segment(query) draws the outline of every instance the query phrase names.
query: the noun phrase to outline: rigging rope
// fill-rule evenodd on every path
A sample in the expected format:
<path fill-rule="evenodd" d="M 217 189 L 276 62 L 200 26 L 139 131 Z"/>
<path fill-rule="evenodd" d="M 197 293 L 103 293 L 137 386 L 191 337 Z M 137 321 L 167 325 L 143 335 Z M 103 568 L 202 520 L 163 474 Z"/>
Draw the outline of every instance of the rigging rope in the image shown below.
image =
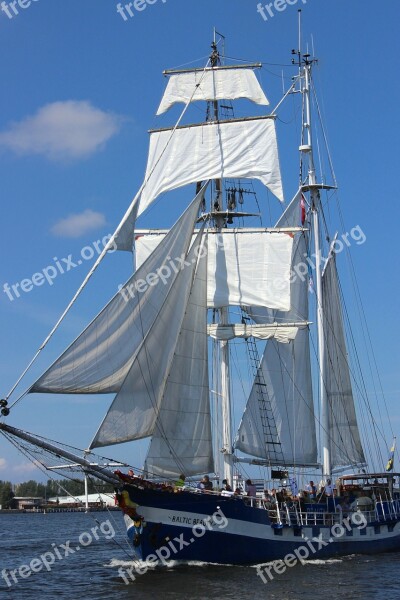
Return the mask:
<path fill-rule="evenodd" d="M 374 365 L 377 376 L 390 429 L 393 437 L 394 434 L 389 415 L 388 408 L 382 385 L 367 321 L 359 289 L 353 261 L 347 244 L 345 248 L 356 297 L 356 302 L 363 330 L 364 342 L 366 347 L 368 363 L 372 374 L 372 367 L 370 357 L 370 351 L 372 354 Z M 377 437 L 376 428 L 384 441 L 384 434 L 378 427 L 375 419 L 373 415 L 371 405 L 369 400 L 358 351 L 357 349 L 349 315 L 345 301 L 340 281 L 339 282 L 340 290 L 348 328 L 348 333 L 350 337 L 355 358 L 363 389 L 362 391 L 355 375 L 351 370 L 353 379 L 366 407 L 369 414 L 376 442 L 376 451 L 383 464 L 383 459 Z M 313 80 L 311 80 L 311 87 L 320 125 L 324 140 L 333 182 L 336 187 L 337 182 L 325 127 L 323 120 L 318 98 Z M 337 209 L 342 229 L 345 231 L 345 225 L 337 192 L 336 191 Z M 326 232 L 328 232 L 328 230 L 323 209 L 322 216 Z M 365 438 L 368 444 L 370 443 L 369 437 L 365 431 Z M 372 380 L 376 396 L 375 380 Z M 365 330 L 368 338 L 369 346 L 365 337 Z M 381 422 L 382 427 L 382 415 L 380 412 Z M 370 451 L 371 459 L 374 460 L 371 452 Z"/>

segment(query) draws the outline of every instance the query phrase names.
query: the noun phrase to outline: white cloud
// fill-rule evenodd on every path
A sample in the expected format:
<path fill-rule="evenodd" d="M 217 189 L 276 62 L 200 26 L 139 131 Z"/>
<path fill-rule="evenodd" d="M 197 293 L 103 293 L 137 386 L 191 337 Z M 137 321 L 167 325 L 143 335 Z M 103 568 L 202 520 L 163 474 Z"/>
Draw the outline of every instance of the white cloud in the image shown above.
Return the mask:
<path fill-rule="evenodd" d="M 20 474 L 30 473 L 36 471 L 39 465 L 40 467 L 41 465 L 39 461 L 37 461 L 29 462 L 31 461 L 27 462 L 21 463 L 12 467 L 12 472 Z"/>
<path fill-rule="evenodd" d="M 52 160 L 66 160 L 86 158 L 102 148 L 108 140 L 118 132 L 122 122 L 122 118 L 116 114 L 105 112 L 95 107 L 89 101 L 74 101 L 61 101 L 48 104 L 39 109 L 36 114 L 10 125 L 7 130 L 0 132 L 0 145 L 10 149 L 17 154 L 38 154 Z"/>
<path fill-rule="evenodd" d="M 7 466 L 7 462 L 6 459 L 2 458 L 0 458 L 0 470 L 4 470 Z"/>
<path fill-rule="evenodd" d="M 105 225 L 106 221 L 105 217 L 102 213 L 96 212 L 90 209 L 88 209 L 78 214 L 72 214 L 54 224 L 51 230 L 52 234 L 59 237 L 78 238 L 86 233 L 97 229 Z"/>

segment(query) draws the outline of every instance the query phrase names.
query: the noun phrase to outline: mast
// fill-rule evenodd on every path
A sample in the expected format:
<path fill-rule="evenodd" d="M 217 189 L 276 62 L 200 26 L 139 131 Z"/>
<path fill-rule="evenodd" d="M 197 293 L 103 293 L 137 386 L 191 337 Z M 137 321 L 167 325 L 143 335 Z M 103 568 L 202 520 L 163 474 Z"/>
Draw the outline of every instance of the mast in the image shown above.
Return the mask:
<path fill-rule="evenodd" d="M 84 482 L 85 492 L 84 490 L 85 500 L 85 507 L 87 513 L 89 509 L 89 500 L 88 495 L 89 497 L 88 490 L 88 477 L 86 471 L 85 473 Z"/>
<path fill-rule="evenodd" d="M 222 448 L 221 450 L 223 457 L 223 479 L 227 479 L 232 486 L 233 479 L 232 429 L 230 382 L 229 341 L 218 341 L 220 350 L 219 355 L 220 361 L 221 401 L 222 431 Z M 215 212 L 223 212 L 222 180 L 219 179 L 215 181 L 215 195 L 214 208 Z M 211 67 L 217 67 L 220 61 L 216 37 L 217 33 L 214 28 L 214 37 L 212 45 L 212 53 L 210 57 L 210 63 Z M 223 325 L 229 323 L 229 311 L 227 307 L 224 307 L 219 310 L 220 316 L 220 323 Z M 213 103 L 213 120 L 219 121 L 219 104 L 216 99 Z M 221 231 L 225 221 L 217 216 L 215 220 L 218 231 Z"/>
<path fill-rule="evenodd" d="M 319 385 L 321 412 L 322 430 L 321 438 L 322 442 L 323 478 L 331 477 L 331 462 L 329 442 L 330 423 L 329 412 L 325 383 L 325 362 L 324 358 L 325 346 L 322 294 L 322 266 L 320 240 L 319 215 L 320 207 L 320 189 L 327 187 L 317 183 L 313 151 L 312 128 L 312 120 L 310 96 L 310 87 L 312 68 L 316 60 L 307 53 L 303 55 L 303 86 L 302 90 L 304 101 L 303 145 L 299 147 L 301 152 L 308 155 L 308 186 L 304 186 L 309 189 L 314 235 L 315 264 L 316 278 L 317 304 L 318 359 L 319 365 Z M 299 60 L 301 55 L 299 50 Z"/>
<path fill-rule="evenodd" d="M 223 445 L 222 449 L 224 464 L 224 477 L 228 482 L 232 486 L 233 466 L 232 443 L 232 427 L 231 408 L 230 385 L 229 350 L 229 341 L 220 341 L 221 371 L 221 392 L 222 422 L 223 432 L 222 439 Z M 221 324 L 226 324 L 228 321 L 228 308 L 221 308 Z"/>

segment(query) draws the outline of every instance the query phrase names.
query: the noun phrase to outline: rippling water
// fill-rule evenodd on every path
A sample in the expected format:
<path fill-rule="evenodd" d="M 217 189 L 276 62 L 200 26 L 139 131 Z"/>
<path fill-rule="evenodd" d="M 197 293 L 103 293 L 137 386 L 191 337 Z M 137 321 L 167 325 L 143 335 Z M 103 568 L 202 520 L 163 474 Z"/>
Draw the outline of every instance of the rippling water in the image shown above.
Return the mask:
<path fill-rule="evenodd" d="M 306 565 L 296 565 L 265 585 L 257 575 L 256 567 L 242 567 L 199 564 L 183 565 L 176 563 L 170 568 L 157 568 L 131 581 L 127 571 L 132 564 L 130 557 L 132 553 L 126 541 L 122 516 L 119 512 L 90 514 L 72 513 L 0 515 L 0 568 L 5 570 L 12 586 L 8 586 L 4 578 L 0 578 L 0 598 L 16 600 L 40 598 L 56 600 L 61 597 L 89 600 L 115 599 L 155 600 L 162 596 L 163 600 L 187 599 L 200 600 L 220 599 L 245 600 L 255 599 L 300 600 L 304 599 L 323 600 L 341 598 L 348 600 L 400 600 L 400 582 L 399 577 L 400 553 L 371 556 L 353 556 L 337 559 L 309 561 Z M 13 581 L 10 571 L 31 563 L 34 558 L 39 560 L 32 565 L 38 569 L 42 565 L 41 571 L 36 573 L 22 570 L 23 578 L 16 572 L 17 584 Z M 51 562 L 50 551 L 54 556 L 54 563 L 47 571 L 39 561 L 42 554 Z M 125 574 L 128 586 L 119 574 L 119 570 Z M 95 534 L 90 530 L 98 526 Z"/>

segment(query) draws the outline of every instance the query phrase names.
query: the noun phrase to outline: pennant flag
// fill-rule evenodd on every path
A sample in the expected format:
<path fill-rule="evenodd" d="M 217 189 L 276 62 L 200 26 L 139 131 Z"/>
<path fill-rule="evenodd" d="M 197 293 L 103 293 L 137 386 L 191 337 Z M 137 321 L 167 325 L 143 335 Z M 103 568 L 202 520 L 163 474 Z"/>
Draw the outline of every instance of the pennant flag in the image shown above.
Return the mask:
<path fill-rule="evenodd" d="M 393 444 L 390 451 L 388 462 L 386 467 L 386 471 L 388 472 L 393 470 L 394 464 L 394 457 L 396 442 L 396 438 L 394 438 Z"/>
<path fill-rule="evenodd" d="M 305 222 L 306 218 L 306 203 L 305 198 L 303 194 L 301 194 L 300 208 L 301 212 L 301 225 L 303 226 Z"/>

